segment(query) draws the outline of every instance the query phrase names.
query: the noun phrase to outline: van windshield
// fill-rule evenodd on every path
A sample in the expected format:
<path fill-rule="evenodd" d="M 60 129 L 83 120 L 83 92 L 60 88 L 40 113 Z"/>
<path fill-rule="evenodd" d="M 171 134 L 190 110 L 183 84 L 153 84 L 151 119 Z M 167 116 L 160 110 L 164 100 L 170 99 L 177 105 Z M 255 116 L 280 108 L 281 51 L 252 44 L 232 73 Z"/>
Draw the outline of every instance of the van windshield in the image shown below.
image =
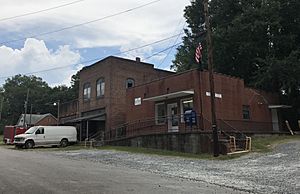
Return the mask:
<path fill-rule="evenodd" d="M 38 127 L 32 127 L 28 129 L 25 133 L 26 134 L 33 134 L 37 128 Z"/>

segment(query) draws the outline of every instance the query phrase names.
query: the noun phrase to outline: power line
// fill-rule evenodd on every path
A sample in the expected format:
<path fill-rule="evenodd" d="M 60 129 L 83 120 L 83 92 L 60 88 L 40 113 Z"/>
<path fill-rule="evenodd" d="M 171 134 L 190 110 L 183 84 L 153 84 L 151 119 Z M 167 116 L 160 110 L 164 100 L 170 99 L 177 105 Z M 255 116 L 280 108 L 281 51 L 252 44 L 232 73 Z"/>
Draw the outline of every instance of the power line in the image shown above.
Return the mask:
<path fill-rule="evenodd" d="M 170 48 L 167 54 L 157 67 L 157 68 L 161 66 L 165 61 L 166 59 L 170 54 L 172 50 L 175 46 L 176 45 L 178 40 L 180 36 L 180 33 L 175 40 L 172 47 Z M 184 28 L 186 24 L 187 23 L 184 23 L 183 28 L 184 30 Z"/>
<path fill-rule="evenodd" d="M 184 41 L 182 41 L 178 43 L 164 49 L 151 55 L 144 59 L 145 60 L 152 58 L 152 57 L 164 52 L 174 47 L 175 46 L 179 45 Z"/>
<path fill-rule="evenodd" d="M 74 66 L 87 63 L 104 59 L 106 57 L 102 57 L 100 58 L 96 58 L 89 60 L 83 61 L 79 63 L 57 67 L 52 68 L 38 71 L 32 72 L 23 73 L 23 75 L 28 75 L 40 73 L 56 70 L 61 69 L 63 69 L 74 65 Z M 158 40 L 141 46 L 126 50 L 127 51 L 118 52 L 110 55 L 118 55 L 133 51 L 134 50 L 136 50 L 153 45 L 173 38 L 183 33 L 183 32 L 180 33 L 160 40 Z M 0 79 L 5 79 L 15 76 L 13 75 L 10 76 L 0 77 Z"/>
<path fill-rule="evenodd" d="M 67 30 L 74 28 L 75 28 L 88 24 L 96 22 L 109 18 L 113 17 L 126 13 L 136 10 L 158 2 L 163 0 L 155 0 L 139 6 L 133 8 L 127 9 L 127 10 L 116 13 L 93 20 L 86 22 L 75 25 L 70 26 L 55 30 L 42 33 L 30 36 L 31 37 L 26 37 L 18 39 L 11 40 L 3 42 L 0 43 L 1 44 L 5 44 L 20 41 L 25 40 L 28 38 L 34 38 L 51 34 Z"/>
<path fill-rule="evenodd" d="M 78 0 L 76 1 L 75 1 L 68 3 L 56 6 L 49 8 L 36 11 L 32 12 L 19 15 L 3 18 L 0 19 L 0 22 L 8 20 L 10 20 L 18 18 L 27 16 L 36 14 L 52 10 L 67 6 L 78 3 L 86 0 Z"/>

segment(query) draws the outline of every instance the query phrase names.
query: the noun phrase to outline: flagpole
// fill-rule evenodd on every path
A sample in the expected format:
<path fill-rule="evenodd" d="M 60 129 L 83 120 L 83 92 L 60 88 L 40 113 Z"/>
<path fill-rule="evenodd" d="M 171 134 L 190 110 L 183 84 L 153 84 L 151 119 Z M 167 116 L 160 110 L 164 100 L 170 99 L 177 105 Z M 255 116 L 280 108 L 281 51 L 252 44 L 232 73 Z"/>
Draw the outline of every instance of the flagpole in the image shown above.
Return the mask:
<path fill-rule="evenodd" d="M 218 157 L 219 155 L 219 144 L 217 126 L 216 114 L 215 101 L 214 83 L 213 66 L 213 55 L 212 40 L 210 24 L 208 10 L 208 0 L 204 0 L 204 8 L 205 24 L 207 32 L 206 40 L 207 44 L 208 52 L 208 68 L 209 74 L 210 90 L 211 106 L 212 122 L 213 142 L 213 153 L 214 157 Z"/>

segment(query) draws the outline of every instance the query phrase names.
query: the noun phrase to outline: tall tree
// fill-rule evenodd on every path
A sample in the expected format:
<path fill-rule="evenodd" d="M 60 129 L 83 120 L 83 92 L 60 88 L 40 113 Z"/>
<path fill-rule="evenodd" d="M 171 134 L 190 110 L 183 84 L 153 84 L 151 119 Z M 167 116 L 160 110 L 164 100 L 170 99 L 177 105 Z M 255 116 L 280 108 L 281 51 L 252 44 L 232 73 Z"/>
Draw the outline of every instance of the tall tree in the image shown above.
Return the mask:
<path fill-rule="evenodd" d="M 80 81 L 79 70 L 76 74 L 72 75 L 71 80 L 71 85 L 70 89 L 73 96 L 73 99 L 77 99 L 79 94 L 79 83 Z"/>
<path fill-rule="evenodd" d="M 184 30 L 185 34 L 183 38 L 183 44 L 177 48 L 177 53 L 173 62 L 171 68 L 178 72 L 198 67 L 198 65 L 195 61 L 194 53 L 197 47 L 201 41 L 203 48 L 206 48 L 205 36 L 205 29 L 204 24 L 205 22 L 203 4 L 203 0 L 198 0 L 196 1 L 192 1 L 190 6 L 186 6 L 184 12 L 184 16 L 186 19 L 188 26 L 188 28 Z M 203 59 L 206 61 L 206 51 L 204 51 Z"/>
<path fill-rule="evenodd" d="M 2 114 L 6 116 L 7 120 L 10 124 L 16 123 L 21 113 L 24 113 L 24 107 L 28 89 L 29 91 L 29 97 L 28 108 L 33 103 L 36 112 L 44 112 L 45 110 L 43 109 L 44 105 L 47 101 L 48 94 L 50 93 L 50 88 L 46 82 L 42 81 L 42 79 L 38 77 L 34 76 L 27 76 L 17 75 L 12 78 L 8 78 L 3 86 L 4 92 L 5 103 L 8 109 Z"/>
<path fill-rule="evenodd" d="M 210 11 L 212 23 L 214 54 L 214 67 L 216 71 L 227 74 L 240 77 L 244 79 L 246 84 L 252 86 L 281 94 L 284 103 L 292 104 L 295 107 L 300 108 L 300 85 L 299 81 L 300 61 L 300 1 L 296 0 L 212 0 L 210 3 Z M 203 31 L 202 27 L 203 19 L 203 7 L 202 0 L 196 0 L 186 7 L 184 11 L 184 16 L 188 24 L 188 29 L 184 30 L 186 34 L 183 38 L 183 44 L 177 48 L 177 53 L 172 68 L 178 71 L 186 70 L 195 67 L 194 57 L 195 47 L 198 41 L 202 41 L 203 37 L 199 35 L 199 31 Z"/>
<path fill-rule="evenodd" d="M 72 76 L 71 87 L 63 86 L 65 85 L 57 86 L 52 88 L 41 78 L 34 76 L 17 75 L 11 78 L 7 79 L 5 83 L 1 89 L 0 87 L 0 104 L 1 102 L 2 96 L 4 100 L 3 103 L 2 117 L 0 121 L 0 126 L 2 130 L 3 126 L 8 124 L 15 125 L 20 115 L 25 112 L 25 103 L 27 94 L 27 90 L 29 89 L 29 93 L 28 101 L 27 105 L 28 109 L 27 113 L 30 113 L 30 108 L 32 105 L 32 112 L 42 114 L 47 113 L 51 113 L 57 117 L 57 107 L 54 106 L 54 103 L 60 101 L 61 103 L 70 101 L 78 98 L 79 84 L 79 75 L 78 73 Z"/>

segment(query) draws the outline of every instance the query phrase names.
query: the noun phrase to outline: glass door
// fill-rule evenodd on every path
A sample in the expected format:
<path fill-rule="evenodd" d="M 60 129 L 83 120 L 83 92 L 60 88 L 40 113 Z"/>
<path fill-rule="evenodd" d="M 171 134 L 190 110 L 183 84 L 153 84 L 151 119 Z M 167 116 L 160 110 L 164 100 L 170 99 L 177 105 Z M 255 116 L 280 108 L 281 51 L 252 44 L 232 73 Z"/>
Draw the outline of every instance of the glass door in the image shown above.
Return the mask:
<path fill-rule="evenodd" d="M 179 126 L 178 128 L 179 123 L 178 108 L 178 107 L 177 103 L 171 103 L 173 104 L 168 104 L 167 107 L 168 123 L 168 131 L 171 132 L 178 132 Z"/>

